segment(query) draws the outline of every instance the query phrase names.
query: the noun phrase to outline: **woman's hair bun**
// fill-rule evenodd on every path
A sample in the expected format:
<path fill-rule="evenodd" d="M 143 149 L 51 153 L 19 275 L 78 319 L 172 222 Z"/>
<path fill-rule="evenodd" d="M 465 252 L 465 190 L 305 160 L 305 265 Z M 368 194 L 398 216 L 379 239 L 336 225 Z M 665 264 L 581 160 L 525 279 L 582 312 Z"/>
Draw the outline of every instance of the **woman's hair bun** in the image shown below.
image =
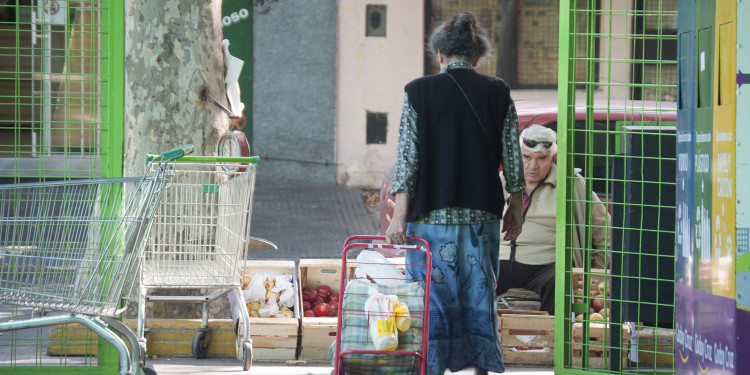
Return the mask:
<path fill-rule="evenodd" d="M 473 62 L 484 56 L 489 50 L 489 41 L 484 29 L 478 27 L 475 16 L 469 12 L 460 12 L 440 26 L 436 27 L 431 36 L 428 43 L 428 47 L 431 53 L 436 54 L 438 51 L 445 56 L 458 56 L 463 57 Z"/>

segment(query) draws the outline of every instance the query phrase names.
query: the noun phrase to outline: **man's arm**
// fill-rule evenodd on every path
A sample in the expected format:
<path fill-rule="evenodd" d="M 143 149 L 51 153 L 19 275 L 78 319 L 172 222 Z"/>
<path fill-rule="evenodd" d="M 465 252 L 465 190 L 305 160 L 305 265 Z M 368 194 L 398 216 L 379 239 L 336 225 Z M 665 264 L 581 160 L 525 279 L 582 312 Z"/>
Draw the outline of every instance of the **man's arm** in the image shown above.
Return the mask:
<path fill-rule="evenodd" d="M 523 222 L 522 214 L 523 198 L 522 191 L 510 192 L 509 205 L 503 217 L 503 225 L 501 229 L 501 233 L 505 233 L 503 239 L 505 241 L 511 241 L 516 239 L 521 234 Z"/>

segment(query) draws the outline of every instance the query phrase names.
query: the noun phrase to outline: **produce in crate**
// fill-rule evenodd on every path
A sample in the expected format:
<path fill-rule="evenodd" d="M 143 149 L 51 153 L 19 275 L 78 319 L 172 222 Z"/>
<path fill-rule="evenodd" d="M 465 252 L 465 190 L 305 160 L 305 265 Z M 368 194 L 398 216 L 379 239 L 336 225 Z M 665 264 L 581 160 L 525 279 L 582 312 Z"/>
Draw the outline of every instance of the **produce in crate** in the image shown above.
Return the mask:
<path fill-rule="evenodd" d="M 251 273 L 245 277 L 243 290 L 243 294 L 250 317 L 265 317 L 294 318 L 295 292 L 291 274 L 290 276 L 279 272 L 265 271 L 259 271 Z"/>
<path fill-rule="evenodd" d="M 326 285 L 320 285 L 314 288 L 310 287 L 302 289 L 303 309 L 303 316 L 326 317 L 336 317 L 338 313 L 338 305 L 339 293 L 335 292 L 331 292 L 331 288 Z M 311 311 L 311 313 L 306 312 Z"/>

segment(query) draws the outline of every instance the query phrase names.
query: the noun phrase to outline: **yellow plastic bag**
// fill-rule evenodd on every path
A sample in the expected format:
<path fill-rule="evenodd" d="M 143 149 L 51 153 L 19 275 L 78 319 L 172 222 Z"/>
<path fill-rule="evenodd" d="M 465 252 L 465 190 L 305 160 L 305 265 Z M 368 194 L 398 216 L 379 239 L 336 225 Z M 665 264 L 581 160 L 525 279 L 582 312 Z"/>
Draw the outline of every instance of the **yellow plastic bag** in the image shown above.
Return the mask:
<path fill-rule="evenodd" d="M 406 332 L 410 328 L 411 324 L 411 320 L 409 311 L 408 306 L 404 303 L 399 301 L 395 301 L 394 304 L 395 320 L 396 328 L 401 332 Z"/>

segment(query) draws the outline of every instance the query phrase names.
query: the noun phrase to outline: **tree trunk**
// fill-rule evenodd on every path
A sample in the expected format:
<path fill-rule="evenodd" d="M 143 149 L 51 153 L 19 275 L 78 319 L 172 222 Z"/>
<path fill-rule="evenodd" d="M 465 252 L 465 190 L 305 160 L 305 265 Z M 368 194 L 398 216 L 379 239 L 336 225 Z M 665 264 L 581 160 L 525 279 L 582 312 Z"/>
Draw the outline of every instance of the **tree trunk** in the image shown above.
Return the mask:
<path fill-rule="evenodd" d="M 221 19 L 221 0 L 195 1 L 173 0 L 128 0 L 125 6 L 125 130 L 124 155 L 125 175 L 142 174 L 145 155 L 149 153 L 157 153 L 189 143 L 195 145 L 195 155 L 213 155 L 217 136 L 230 128 L 229 117 L 211 102 L 201 99 L 201 93 L 205 90 L 208 94 L 228 107 L 225 93 Z"/>
<path fill-rule="evenodd" d="M 496 75 L 504 79 L 512 87 L 517 86 L 517 74 L 515 73 L 517 57 L 517 39 L 516 32 L 518 28 L 517 23 L 519 15 L 519 0 L 499 0 L 503 11 L 498 46 L 498 53 Z"/>
<path fill-rule="evenodd" d="M 202 99 L 202 92 L 206 93 L 228 107 L 225 91 L 221 19 L 221 0 L 194 1 L 174 0 L 127 0 L 125 7 L 125 102 L 124 171 L 126 176 L 144 174 L 144 161 L 147 153 L 158 153 L 186 144 L 194 144 L 196 155 L 214 155 L 217 136 L 228 130 L 230 125 L 229 117 L 212 102 Z M 147 316 L 161 318 L 200 318 L 200 304 L 155 302 L 147 304 Z M 229 318 L 229 305 L 226 299 L 219 299 L 210 305 L 210 318 Z M 183 294 L 194 295 L 195 290 L 150 290 L 150 294 Z M 137 303 L 132 303 L 125 316 L 131 317 L 137 316 Z M 137 302 L 137 284 L 132 295 Z"/>

